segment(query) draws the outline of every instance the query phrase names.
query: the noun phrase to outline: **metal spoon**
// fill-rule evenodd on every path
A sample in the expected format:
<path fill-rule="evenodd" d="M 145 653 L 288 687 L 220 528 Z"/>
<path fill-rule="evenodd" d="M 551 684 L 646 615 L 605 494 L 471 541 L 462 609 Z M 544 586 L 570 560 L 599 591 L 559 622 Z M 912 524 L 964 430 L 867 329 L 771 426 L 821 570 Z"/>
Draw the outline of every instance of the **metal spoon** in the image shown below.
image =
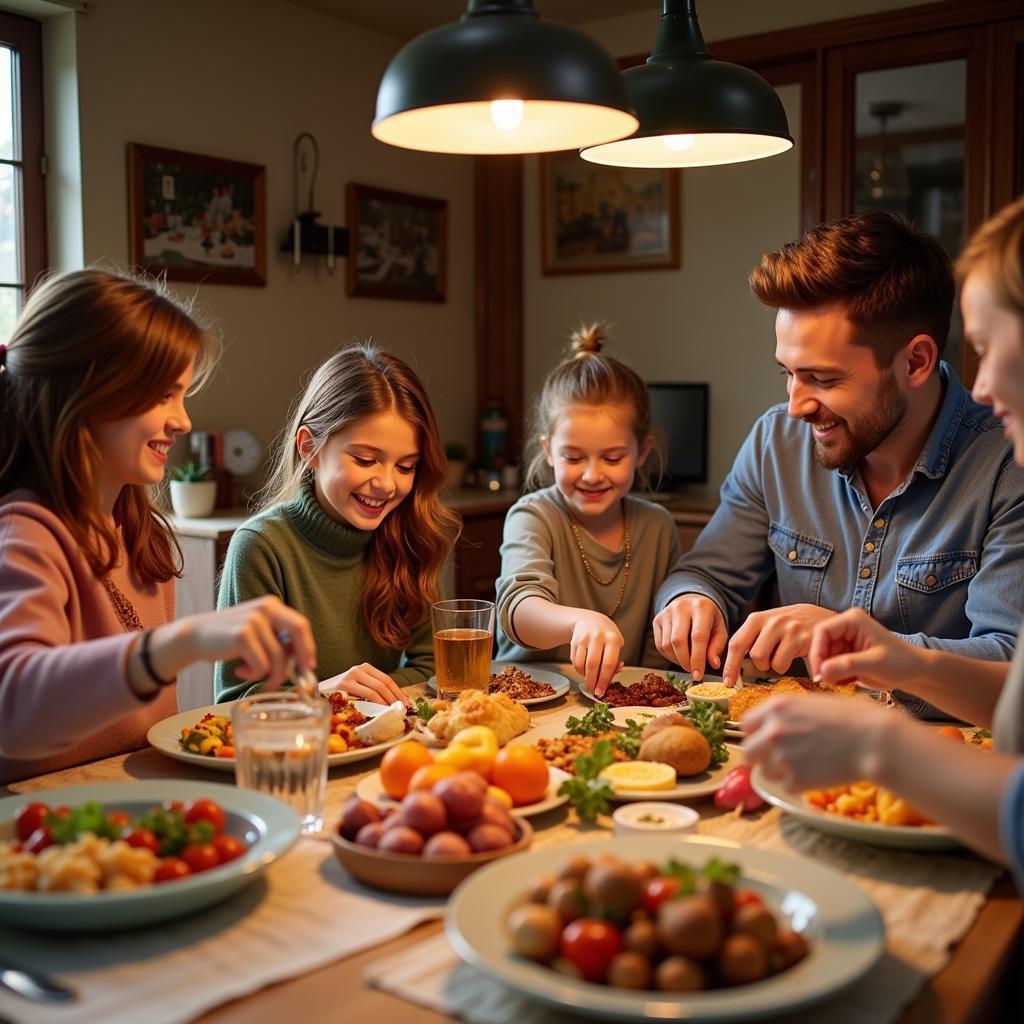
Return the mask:
<path fill-rule="evenodd" d="M 44 973 L 16 965 L 5 959 L 0 959 L 0 988 L 4 988 L 24 998 L 40 1002 L 64 1002 L 78 999 L 75 990 L 58 982 Z"/>

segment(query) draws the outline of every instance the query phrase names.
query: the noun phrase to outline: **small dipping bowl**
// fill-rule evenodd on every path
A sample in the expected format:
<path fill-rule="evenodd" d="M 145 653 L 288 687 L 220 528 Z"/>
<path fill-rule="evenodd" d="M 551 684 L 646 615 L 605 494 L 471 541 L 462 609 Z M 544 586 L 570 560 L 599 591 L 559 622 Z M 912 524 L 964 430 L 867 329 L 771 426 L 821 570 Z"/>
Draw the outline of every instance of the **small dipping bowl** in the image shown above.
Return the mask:
<path fill-rule="evenodd" d="M 620 836 L 681 834 L 694 832 L 700 816 L 693 808 L 681 804 L 651 801 L 645 801 L 621 805 L 612 815 L 615 835 Z"/>
<path fill-rule="evenodd" d="M 699 683 L 694 683 L 685 690 L 689 702 L 703 702 L 712 705 L 728 719 L 729 715 L 729 707 L 731 699 L 742 685 L 739 681 L 734 688 L 730 688 L 720 681 L 706 681 Z"/>

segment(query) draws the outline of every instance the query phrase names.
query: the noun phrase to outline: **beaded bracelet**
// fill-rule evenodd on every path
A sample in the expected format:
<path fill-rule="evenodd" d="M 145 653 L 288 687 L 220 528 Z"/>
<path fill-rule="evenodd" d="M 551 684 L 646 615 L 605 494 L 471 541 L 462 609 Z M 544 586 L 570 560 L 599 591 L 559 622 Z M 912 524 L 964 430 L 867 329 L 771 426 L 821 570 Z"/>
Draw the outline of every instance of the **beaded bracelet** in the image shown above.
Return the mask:
<path fill-rule="evenodd" d="M 173 684 L 175 679 L 166 680 L 157 674 L 153 667 L 149 647 L 150 640 L 153 630 L 148 629 L 143 631 L 139 650 L 140 658 L 144 668 L 149 676 L 159 687 L 164 688 Z"/>

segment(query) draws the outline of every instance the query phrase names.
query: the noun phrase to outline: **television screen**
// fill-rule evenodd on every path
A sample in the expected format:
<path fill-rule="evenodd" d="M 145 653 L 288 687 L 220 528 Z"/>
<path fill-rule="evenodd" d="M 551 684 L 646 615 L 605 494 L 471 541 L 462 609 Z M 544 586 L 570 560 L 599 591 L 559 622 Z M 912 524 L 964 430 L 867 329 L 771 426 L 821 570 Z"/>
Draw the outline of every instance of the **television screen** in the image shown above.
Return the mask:
<path fill-rule="evenodd" d="M 707 479 L 708 445 L 708 385 L 704 383 L 647 383 L 651 404 L 653 432 L 661 444 L 665 455 L 663 476 L 660 482 L 655 479 L 651 482 L 660 490 L 666 490 L 687 483 L 705 483 Z"/>

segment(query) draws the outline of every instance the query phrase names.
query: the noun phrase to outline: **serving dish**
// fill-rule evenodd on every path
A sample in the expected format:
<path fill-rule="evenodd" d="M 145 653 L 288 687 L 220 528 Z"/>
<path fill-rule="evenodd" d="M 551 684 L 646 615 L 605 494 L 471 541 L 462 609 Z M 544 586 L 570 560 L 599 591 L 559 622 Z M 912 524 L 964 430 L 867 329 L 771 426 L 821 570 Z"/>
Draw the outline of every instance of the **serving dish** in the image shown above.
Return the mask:
<path fill-rule="evenodd" d="M 562 782 L 569 778 L 569 774 L 556 767 L 549 766 L 549 786 L 544 798 L 533 803 L 511 808 L 510 813 L 517 817 L 528 817 L 540 814 L 560 806 L 567 802 L 568 798 L 557 793 Z M 399 806 L 400 802 L 390 797 L 384 790 L 379 770 L 360 780 L 356 788 L 356 794 L 361 798 L 382 808 Z"/>
<path fill-rule="evenodd" d="M 640 681 L 644 676 L 652 674 L 668 680 L 674 681 L 677 685 L 681 683 L 685 685 L 691 678 L 688 674 L 681 671 L 673 671 L 636 667 L 625 667 L 614 675 L 612 682 L 620 682 L 624 687 L 628 687 Z M 588 701 L 595 702 L 601 700 L 582 680 L 579 685 L 579 694 Z M 679 700 L 671 705 L 660 706 L 658 710 L 667 710 L 687 703 L 684 693 L 680 691 Z"/>
<path fill-rule="evenodd" d="M 771 1016 L 822 1001 L 855 983 L 879 960 L 885 947 L 882 919 L 869 898 L 837 872 L 816 862 L 735 843 L 698 836 L 619 837 L 615 841 L 615 855 L 629 861 L 647 860 L 662 863 L 674 858 L 698 867 L 714 856 L 741 867 L 743 885 L 757 890 L 769 907 L 785 916 L 812 943 L 808 956 L 792 968 L 765 980 L 740 987 L 695 993 L 626 991 L 571 978 L 514 955 L 506 928 L 507 915 L 539 878 L 556 871 L 574 855 L 597 855 L 608 850 L 606 841 L 545 848 L 495 862 L 466 879 L 451 896 L 446 917 L 446 934 L 457 953 L 468 963 L 524 995 L 584 1017 L 617 1020 L 684 1019 L 688 1021 L 717 1022 L 754 1019 Z"/>
<path fill-rule="evenodd" d="M 519 833 L 513 845 L 494 850 L 457 857 L 427 857 L 383 851 L 350 842 L 336 833 L 332 835 L 332 844 L 336 857 L 355 879 L 371 887 L 402 894 L 432 896 L 449 894 L 467 877 L 480 868 L 498 859 L 527 849 L 532 841 L 533 829 L 521 816 L 516 821 Z"/>
<path fill-rule="evenodd" d="M 489 673 L 493 675 L 503 671 L 506 667 L 513 666 L 519 669 L 537 682 L 547 683 L 553 687 L 555 692 L 549 695 L 518 701 L 525 706 L 531 706 L 547 703 L 563 696 L 569 691 L 570 683 L 568 677 L 552 670 L 538 668 L 528 663 L 516 663 L 501 661 L 492 661 Z M 436 694 L 437 690 L 436 676 L 431 676 L 426 685 L 429 691 Z"/>
<path fill-rule="evenodd" d="M 150 780 L 69 787 L 0 799 L 0 840 L 14 839 L 16 811 L 32 799 L 42 799 L 52 806 L 66 805 L 73 807 L 95 800 L 107 810 L 123 810 L 134 817 L 167 800 L 186 802 L 204 796 L 215 800 L 226 812 L 225 832 L 245 842 L 247 848 L 242 857 L 186 878 L 127 891 L 101 891 L 96 893 L 0 891 L 0 923 L 42 930 L 67 932 L 106 931 L 148 925 L 187 914 L 224 899 L 251 883 L 271 864 L 289 850 L 299 836 L 299 816 L 285 804 L 263 794 L 228 785 L 200 781 Z"/>
<path fill-rule="evenodd" d="M 766 800 L 791 815 L 821 831 L 872 845 L 905 849 L 932 850 L 957 848 L 962 845 L 949 830 L 941 826 L 898 826 L 864 822 L 822 810 L 807 801 L 803 793 L 791 793 L 780 783 L 768 780 L 758 766 L 751 774 L 751 782 L 757 792 Z"/>
<path fill-rule="evenodd" d="M 148 730 L 147 739 L 150 745 L 171 757 L 184 762 L 217 771 L 235 773 L 235 757 L 221 758 L 185 751 L 180 745 L 180 737 L 183 729 L 193 726 L 207 714 L 230 717 L 237 700 L 197 708 L 168 717 L 156 723 Z M 338 754 L 329 754 L 327 758 L 328 767 L 334 767 L 370 758 L 411 737 L 414 733 L 406 732 L 383 742 L 364 747 L 352 749 Z M 352 700 L 353 706 L 369 718 L 375 717 L 388 710 L 389 706 L 360 700 Z"/>

